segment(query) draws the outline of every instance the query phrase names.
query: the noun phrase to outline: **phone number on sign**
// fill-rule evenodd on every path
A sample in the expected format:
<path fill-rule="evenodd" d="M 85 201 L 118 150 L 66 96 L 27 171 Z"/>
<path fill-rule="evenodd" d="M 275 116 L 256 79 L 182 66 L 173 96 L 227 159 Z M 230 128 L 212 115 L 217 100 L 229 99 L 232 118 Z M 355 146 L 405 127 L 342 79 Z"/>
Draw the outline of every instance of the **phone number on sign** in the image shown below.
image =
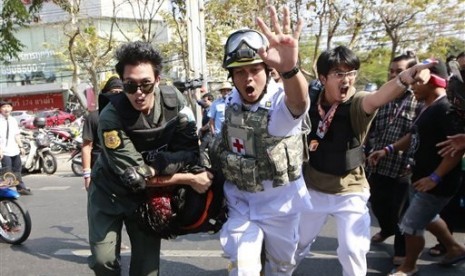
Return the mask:
<path fill-rule="evenodd" d="M 1 66 L 1 74 L 3 75 L 18 74 L 23 74 L 41 71 L 45 71 L 46 63 L 32 63 L 30 64 L 19 64 L 7 65 Z"/>

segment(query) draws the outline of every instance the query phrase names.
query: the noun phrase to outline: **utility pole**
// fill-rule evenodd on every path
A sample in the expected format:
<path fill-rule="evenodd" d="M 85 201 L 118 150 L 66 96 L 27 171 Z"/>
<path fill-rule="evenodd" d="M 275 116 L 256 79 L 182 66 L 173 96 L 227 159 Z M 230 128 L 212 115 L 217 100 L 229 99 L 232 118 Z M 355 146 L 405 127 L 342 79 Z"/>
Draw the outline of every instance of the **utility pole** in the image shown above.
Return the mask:
<path fill-rule="evenodd" d="M 204 5 L 203 0 L 186 0 L 187 15 L 186 22 L 187 23 L 188 43 L 188 56 L 189 66 L 188 71 L 185 76 L 189 79 L 196 79 L 203 75 L 204 80 L 203 84 L 206 86 L 208 76 L 206 74 L 207 70 L 206 69 L 207 65 L 206 58 L 206 41 L 204 19 Z M 197 122 L 197 126 L 201 128 L 201 110 L 195 103 L 195 107 L 192 106 L 196 114 Z M 192 92 L 195 92 L 199 97 L 199 88 Z"/>

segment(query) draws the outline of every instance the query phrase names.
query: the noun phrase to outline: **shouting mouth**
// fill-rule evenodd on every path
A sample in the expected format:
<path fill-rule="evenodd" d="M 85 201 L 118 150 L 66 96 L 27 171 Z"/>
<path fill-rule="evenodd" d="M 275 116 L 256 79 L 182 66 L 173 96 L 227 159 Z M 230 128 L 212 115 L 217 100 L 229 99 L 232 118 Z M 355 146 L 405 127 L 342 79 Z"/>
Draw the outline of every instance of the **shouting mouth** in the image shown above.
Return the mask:
<path fill-rule="evenodd" d="M 253 96 L 255 89 L 251 86 L 247 86 L 245 90 L 247 95 L 249 96 Z"/>
<path fill-rule="evenodd" d="M 341 97 L 345 98 L 348 94 L 349 90 L 349 86 L 344 86 L 340 88 L 340 91 Z"/>

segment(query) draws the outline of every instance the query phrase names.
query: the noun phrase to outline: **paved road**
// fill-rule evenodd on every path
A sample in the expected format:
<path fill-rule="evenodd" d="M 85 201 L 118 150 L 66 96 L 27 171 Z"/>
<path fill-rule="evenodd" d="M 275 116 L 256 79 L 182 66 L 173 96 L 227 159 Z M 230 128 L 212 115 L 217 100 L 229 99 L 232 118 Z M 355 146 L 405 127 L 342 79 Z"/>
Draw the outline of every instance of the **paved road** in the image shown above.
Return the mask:
<path fill-rule="evenodd" d="M 51 176 L 45 175 L 31 175 L 25 176 L 25 180 L 34 192 L 33 196 L 20 198 L 29 208 L 33 223 L 33 228 L 30 238 L 21 246 L 12 246 L 0 241 L 0 276 L 12 276 L 35 275 L 48 276 L 71 275 L 93 275 L 88 268 L 86 259 L 89 254 L 87 238 L 86 205 L 86 192 L 82 188 L 82 178 L 73 176 L 70 167 L 70 163 L 66 162 L 67 154 L 59 155 L 60 166 L 56 174 Z M 217 235 L 197 235 L 180 236 L 176 240 L 162 241 L 162 251 L 161 276 L 178 276 L 205 275 L 210 276 L 227 275 L 227 261 L 223 258 Z M 309 256 L 298 268 L 294 276 L 307 276 L 311 275 L 326 276 L 341 275 L 341 269 L 338 263 L 335 250 L 337 245 L 335 224 L 331 219 L 321 233 L 314 246 L 313 256 Z M 390 264 L 393 238 L 389 238 L 384 244 L 372 246 L 371 250 L 368 255 L 369 275 L 385 275 L 392 268 Z M 422 276 L 448 275 L 452 276 L 465 275 L 465 265 L 448 269 L 442 268 L 434 264 L 440 259 L 431 258 L 425 252 L 421 257 L 419 264 Z M 127 275 L 130 250 L 124 250 L 122 256 L 123 275 Z M 434 245 L 435 241 L 429 233 L 427 239 L 427 247 Z M 455 236 L 463 242 L 465 238 L 465 234 L 459 233 Z M 125 234 L 123 241 L 129 245 L 128 238 Z M 372 234 L 379 230 L 374 224 Z"/>

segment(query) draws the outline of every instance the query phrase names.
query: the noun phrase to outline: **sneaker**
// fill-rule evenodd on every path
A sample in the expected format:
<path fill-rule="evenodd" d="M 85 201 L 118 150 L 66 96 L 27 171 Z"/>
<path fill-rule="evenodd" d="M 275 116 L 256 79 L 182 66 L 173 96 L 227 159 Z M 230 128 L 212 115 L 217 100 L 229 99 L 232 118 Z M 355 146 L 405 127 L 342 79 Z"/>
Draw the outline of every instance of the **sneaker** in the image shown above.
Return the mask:
<path fill-rule="evenodd" d="M 17 190 L 19 194 L 24 195 L 32 195 L 32 191 L 31 190 L 26 188 L 27 189 L 21 189 Z"/>

